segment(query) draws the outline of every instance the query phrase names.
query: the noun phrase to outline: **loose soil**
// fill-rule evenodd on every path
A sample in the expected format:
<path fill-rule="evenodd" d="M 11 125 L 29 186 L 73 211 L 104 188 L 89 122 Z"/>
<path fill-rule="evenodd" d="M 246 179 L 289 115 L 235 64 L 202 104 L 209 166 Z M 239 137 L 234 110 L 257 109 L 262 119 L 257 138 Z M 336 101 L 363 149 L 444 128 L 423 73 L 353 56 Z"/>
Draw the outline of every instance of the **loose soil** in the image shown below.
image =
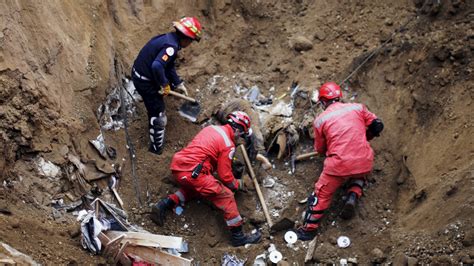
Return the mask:
<path fill-rule="evenodd" d="M 177 189 L 170 180 L 169 164 L 173 154 L 187 144 L 203 125 L 189 123 L 176 112 L 182 102 L 170 97 L 166 99 L 168 118 L 166 149 L 159 157 L 148 152 L 147 117 L 142 101 L 135 103 L 136 111 L 128 116 L 130 138 L 136 151 L 137 174 L 143 206 L 138 205 L 124 130 L 104 131 L 106 143 L 118 150 L 115 160 L 101 158 L 89 142 L 99 134 L 97 109 L 128 74 L 139 49 L 154 35 L 172 30 L 170 22 L 184 15 L 198 16 L 204 28 L 204 39 L 179 53 L 178 70 L 191 92 L 203 104 L 203 118 L 219 103 L 241 96 L 255 85 L 264 96 L 282 97 L 281 101 L 290 102 L 289 88 L 295 80 L 304 93 L 296 97 L 292 120 L 300 135 L 297 153 L 310 152 L 312 145 L 310 123 L 321 110 L 310 102 L 311 92 L 329 79 L 340 83 L 355 70 L 344 87 L 345 100 L 364 103 L 385 122 L 385 129 L 381 137 L 371 142 L 376 153 L 375 166 L 354 218 L 346 222 L 338 217 L 342 194 L 338 193 L 322 227 L 311 262 L 338 263 L 341 258 L 355 258 L 359 264 L 379 263 L 408 264 L 453 264 L 474 262 L 474 191 L 473 98 L 474 2 L 453 0 L 431 1 L 270 1 L 266 0 L 184 1 L 153 0 L 141 1 L 95 1 L 72 1 L 56 3 L 19 1 L 0 4 L 0 152 L 0 240 L 43 264 L 98 264 L 107 262 L 103 257 L 91 255 L 81 247 L 75 217 L 70 213 L 55 211 L 52 200 L 64 199 L 69 204 L 68 191 L 73 198 L 80 194 L 65 172 L 72 166 L 65 155 L 74 153 L 84 163 L 120 165 L 122 175 L 118 188 L 130 221 L 154 233 L 181 236 L 189 242 L 190 252 L 182 255 L 201 264 L 219 264 L 224 253 L 234 254 L 252 264 L 255 257 L 274 244 L 288 263 L 304 264 L 308 242 L 287 246 L 283 239 L 284 231 L 270 234 L 254 191 L 236 194 L 240 212 L 246 220 L 245 231 L 261 227 L 264 237 L 260 244 L 247 247 L 232 248 L 221 214 L 208 203 L 198 201 L 187 204 L 182 215 L 169 214 L 165 227 L 158 227 L 149 220 L 150 205 Z M 256 167 L 259 179 L 274 177 L 277 185 L 263 190 L 274 220 L 285 217 L 299 221 L 305 206 L 297 202 L 309 194 L 321 171 L 323 158 L 298 162 L 296 174 L 289 174 L 288 155 L 279 160 L 273 151 L 269 156 L 276 167 L 268 172 Z M 41 175 L 36 169 L 39 156 L 59 166 L 62 171 L 55 177 Z M 277 116 L 263 128 L 269 146 L 274 128 L 284 119 Z M 336 239 L 342 234 L 351 238 L 351 245 L 344 250 L 336 246 Z M 114 201 L 105 189 L 102 198 Z"/>

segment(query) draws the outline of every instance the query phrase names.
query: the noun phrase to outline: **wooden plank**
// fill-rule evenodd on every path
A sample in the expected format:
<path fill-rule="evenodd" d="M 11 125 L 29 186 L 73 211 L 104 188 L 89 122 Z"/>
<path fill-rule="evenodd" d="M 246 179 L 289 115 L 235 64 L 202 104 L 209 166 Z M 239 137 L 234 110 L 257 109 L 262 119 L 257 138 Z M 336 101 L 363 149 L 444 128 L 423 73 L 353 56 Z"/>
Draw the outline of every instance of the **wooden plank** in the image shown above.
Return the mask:
<path fill-rule="evenodd" d="M 159 249 L 148 247 L 143 247 L 128 245 L 124 252 L 129 256 L 133 258 L 138 260 L 142 260 L 151 263 L 155 263 L 159 265 L 187 266 L 191 266 L 192 260 L 177 256 L 164 252 Z"/>
<path fill-rule="evenodd" d="M 180 249 L 183 244 L 183 239 L 180 237 L 167 236 L 147 233 L 132 232 L 114 231 L 106 231 L 106 235 L 110 238 L 114 238 L 122 234 L 126 234 L 125 235 L 124 239 L 129 240 L 137 245 L 152 246 L 164 248 Z"/>
<path fill-rule="evenodd" d="M 115 197 L 121 208 L 122 209 L 124 209 L 123 202 L 116 189 L 115 188 L 111 188 L 111 190 L 113 193 L 113 194 Z"/>
<path fill-rule="evenodd" d="M 305 263 L 306 263 L 312 260 L 317 241 L 317 237 L 315 237 L 309 244 L 309 245 L 305 258 Z"/>
<path fill-rule="evenodd" d="M 127 241 L 124 242 L 118 251 L 115 255 L 114 260 L 114 265 L 117 265 L 117 263 L 120 259 L 120 258 L 124 251 L 127 246 L 129 246 L 130 243 Z"/>
<path fill-rule="evenodd" d="M 120 244 L 123 239 L 125 235 L 126 234 L 122 234 L 118 236 L 109 241 L 105 247 L 103 251 L 103 254 L 112 258 L 114 258 L 114 254 L 115 254 L 118 249 L 119 251 Z"/>

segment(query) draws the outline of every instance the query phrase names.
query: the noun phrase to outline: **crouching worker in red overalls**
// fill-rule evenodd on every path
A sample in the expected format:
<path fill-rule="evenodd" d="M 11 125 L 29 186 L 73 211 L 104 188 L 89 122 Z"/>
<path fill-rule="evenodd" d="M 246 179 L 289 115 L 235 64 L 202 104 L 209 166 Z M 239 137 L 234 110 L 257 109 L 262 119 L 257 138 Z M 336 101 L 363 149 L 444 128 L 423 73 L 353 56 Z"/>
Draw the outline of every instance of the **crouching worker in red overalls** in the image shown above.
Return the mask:
<path fill-rule="evenodd" d="M 314 187 L 314 191 L 308 199 L 308 207 L 304 216 L 304 224 L 296 232 L 300 240 L 306 241 L 314 238 L 325 211 L 329 208 L 332 196 L 344 183 L 348 182 L 347 199 L 341 213 L 342 218 L 348 219 L 353 217 L 357 201 L 362 195 L 362 190 L 366 177 L 372 170 L 374 157 L 374 153 L 368 141 L 382 132 L 384 124 L 362 104 L 354 103 L 341 103 L 342 93 L 340 88 L 335 82 L 327 82 L 320 87 L 318 99 L 322 105 L 324 110 L 313 122 L 313 126 L 315 138 L 314 147 L 319 154 L 325 154 L 324 168 Z"/>
<path fill-rule="evenodd" d="M 227 115 L 227 124 L 220 126 L 209 126 L 202 129 L 186 147 L 174 155 L 170 166 L 173 176 L 180 187 L 178 191 L 162 200 L 152 207 L 151 219 L 159 225 L 163 225 L 167 210 L 171 210 L 178 205 L 195 198 L 202 198 L 208 200 L 224 213 L 224 218 L 232 234 L 231 242 L 233 246 L 258 243 L 262 235 L 258 231 L 253 234 L 244 235 L 242 225 L 243 221 L 238 210 L 234 195 L 237 190 L 244 190 L 246 185 L 251 184 L 251 180 L 236 179 L 232 172 L 232 161 L 235 150 L 235 144 L 241 138 L 248 138 L 250 126 L 250 117 L 244 112 L 236 111 Z M 220 181 L 211 174 L 217 170 Z"/>

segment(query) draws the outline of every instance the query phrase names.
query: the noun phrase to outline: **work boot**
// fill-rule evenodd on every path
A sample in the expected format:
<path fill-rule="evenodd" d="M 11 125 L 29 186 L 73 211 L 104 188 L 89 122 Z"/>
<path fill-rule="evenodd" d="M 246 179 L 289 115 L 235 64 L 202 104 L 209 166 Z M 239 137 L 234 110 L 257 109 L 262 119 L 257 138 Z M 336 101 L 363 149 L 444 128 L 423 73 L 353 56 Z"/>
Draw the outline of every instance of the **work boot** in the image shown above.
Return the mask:
<path fill-rule="evenodd" d="M 304 241 L 308 241 L 313 240 L 317 233 L 317 230 L 306 230 L 302 227 L 299 227 L 295 232 L 299 240 Z"/>
<path fill-rule="evenodd" d="M 161 155 L 163 151 L 163 146 L 157 147 L 155 149 L 155 145 L 154 144 L 150 144 L 148 151 L 157 155 Z"/>
<path fill-rule="evenodd" d="M 261 233 L 257 230 L 257 232 L 256 233 L 252 233 L 247 235 L 243 233 L 242 225 L 237 227 L 231 229 L 232 236 L 231 237 L 231 242 L 234 247 L 242 246 L 246 244 L 254 244 L 259 242 L 261 237 Z"/>
<path fill-rule="evenodd" d="M 166 198 L 161 200 L 156 204 L 152 207 L 152 211 L 150 217 L 153 222 L 160 226 L 163 226 L 165 221 L 166 213 L 167 210 L 172 210 L 175 204 L 174 201 L 169 198 Z"/>
<path fill-rule="evenodd" d="M 358 198 L 356 193 L 352 192 L 350 192 L 346 202 L 345 203 L 341 212 L 340 217 L 347 220 L 347 219 L 351 219 L 354 215 L 355 213 L 355 209 L 357 202 Z"/>

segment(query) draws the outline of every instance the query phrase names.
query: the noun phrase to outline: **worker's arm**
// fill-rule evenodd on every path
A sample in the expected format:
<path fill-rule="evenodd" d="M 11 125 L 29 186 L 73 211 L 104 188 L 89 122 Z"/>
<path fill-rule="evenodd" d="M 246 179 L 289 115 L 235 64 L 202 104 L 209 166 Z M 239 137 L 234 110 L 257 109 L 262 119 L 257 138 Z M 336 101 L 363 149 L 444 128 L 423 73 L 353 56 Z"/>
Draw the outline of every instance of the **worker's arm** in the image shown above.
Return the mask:
<path fill-rule="evenodd" d="M 318 153 L 322 155 L 325 154 L 327 149 L 326 144 L 326 139 L 323 132 L 322 131 L 322 124 L 319 128 L 315 127 L 314 128 L 314 150 L 318 152 Z"/>
<path fill-rule="evenodd" d="M 235 191 L 239 189 L 239 184 L 237 180 L 234 176 L 232 172 L 232 159 L 235 151 L 235 147 L 228 147 L 227 149 L 220 153 L 218 158 L 217 165 L 217 173 L 223 184 L 233 191 Z"/>
<path fill-rule="evenodd" d="M 170 46 L 161 50 L 156 57 L 152 64 L 152 71 L 154 80 L 163 88 L 170 84 L 166 71 L 169 71 L 169 66 L 174 69 L 174 61 L 176 56 L 177 48 L 172 46 Z"/>
<path fill-rule="evenodd" d="M 365 123 L 367 129 L 366 132 L 366 136 L 367 140 L 371 140 L 375 137 L 379 137 L 384 128 L 384 125 L 381 119 L 377 118 L 377 116 L 371 112 L 363 105 L 362 112 L 362 113 Z"/>

